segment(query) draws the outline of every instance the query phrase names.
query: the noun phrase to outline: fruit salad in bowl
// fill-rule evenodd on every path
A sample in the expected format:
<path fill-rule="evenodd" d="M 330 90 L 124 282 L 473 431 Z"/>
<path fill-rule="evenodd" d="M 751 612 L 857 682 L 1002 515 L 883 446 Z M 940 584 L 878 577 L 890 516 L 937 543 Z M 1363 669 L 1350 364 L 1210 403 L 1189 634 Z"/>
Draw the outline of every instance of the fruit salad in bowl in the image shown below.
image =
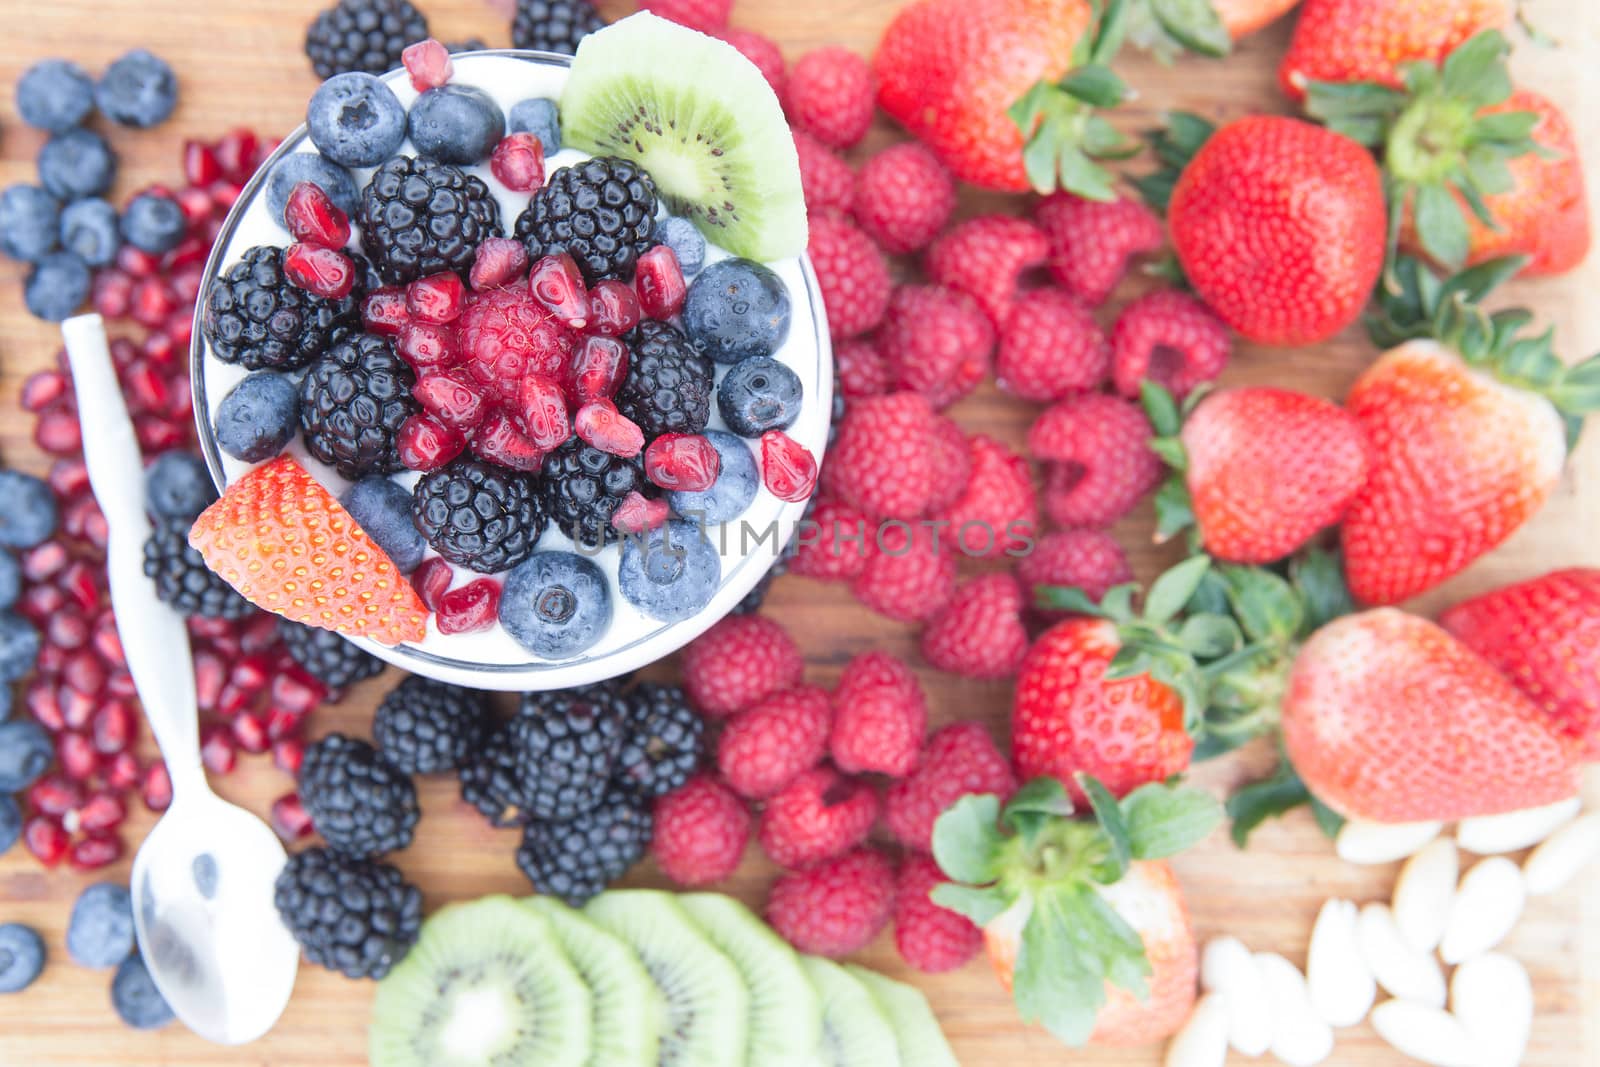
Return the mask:
<path fill-rule="evenodd" d="M 741 603 L 781 556 L 814 490 L 832 413 L 832 358 L 817 283 L 803 255 L 807 230 L 796 156 L 779 104 L 755 67 L 722 42 L 643 13 L 589 37 L 575 58 L 511 51 L 451 55 L 433 40 L 407 48 L 404 68 L 381 77 L 351 72 L 328 79 L 309 101 L 306 127 L 289 137 L 243 192 L 215 246 L 197 311 L 192 378 L 203 449 L 223 496 L 194 526 L 189 541 L 246 600 L 290 618 L 337 631 L 411 671 L 478 688 L 551 689 L 609 678 L 665 656 Z"/>

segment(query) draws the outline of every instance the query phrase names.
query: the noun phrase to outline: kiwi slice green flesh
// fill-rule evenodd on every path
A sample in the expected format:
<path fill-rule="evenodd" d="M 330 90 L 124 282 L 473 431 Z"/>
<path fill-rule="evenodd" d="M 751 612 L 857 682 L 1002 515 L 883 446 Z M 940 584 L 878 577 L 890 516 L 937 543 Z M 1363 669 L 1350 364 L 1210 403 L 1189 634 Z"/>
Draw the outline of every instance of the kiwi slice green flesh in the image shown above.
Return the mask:
<path fill-rule="evenodd" d="M 561 98 L 563 144 L 597 155 L 614 155 L 636 160 L 649 174 L 671 210 L 692 220 L 712 242 L 739 256 L 768 261 L 799 255 L 807 247 L 808 231 L 796 150 L 779 102 L 759 70 L 730 45 L 643 11 L 587 36 L 580 44 Z"/>
<path fill-rule="evenodd" d="M 660 1038 L 666 1012 L 659 990 L 631 948 L 555 898 L 539 896 L 523 902 L 545 917 L 563 950 L 589 988 L 592 996 L 593 1042 L 588 1067 L 653 1067 L 658 1062 Z"/>
<path fill-rule="evenodd" d="M 666 1000 L 666 1022 L 661 1039 L 658 1063 L 663 1067 L 744 1067 L 751 997 L 735 965 L 706 938 L 671 894 L 644 889 L 605 892 L 588 903 L 585 916 L 632 947 Z"/>
<path fill-rule="evenodd" d="M 901 1059 L 894 1026 L 862 983 L 842 967 L 826 959 L 804 955 L 802 964 L 821 998 L 823 1007 L 823 1038 L 821 1062 L 825 1067 L 921 1067 L 919 1062 Z"/>
<path fill-rule="evenodd" d="M 848 964 L 845 969 L 867 988 L 877 1005 L 894 1027 L 901 1063 L 920 1067 L 960 1067 L 924 994 L 914 987 L 888 978 L 858 965 Z"/>
<path fill-rule="evenodd" d="M 543 1067 L 585 1067 L 591 1057 L 590 991 L 568 960 L 548 923 L 536 913 L 506 896 L 492 896 L 447 907 L 427 920 L 418 941 L 399 965 L 379 983 L 374 1003 L 369 1050 L 370 1067 L 495 1067 L 502 1064 L 538 1063 Z"/>
<path fill-rule="evenodd" d="M 681 896 L 678 900 L 708 939 L 738 967 L 751 995 L 750 1039 L 746 1062 L 764 1067 L 814 1067 L 818 1062 L 822 1029 L 821 1002 L 792 948 L 740 902 L 722 894 L 700 893 Z"/>

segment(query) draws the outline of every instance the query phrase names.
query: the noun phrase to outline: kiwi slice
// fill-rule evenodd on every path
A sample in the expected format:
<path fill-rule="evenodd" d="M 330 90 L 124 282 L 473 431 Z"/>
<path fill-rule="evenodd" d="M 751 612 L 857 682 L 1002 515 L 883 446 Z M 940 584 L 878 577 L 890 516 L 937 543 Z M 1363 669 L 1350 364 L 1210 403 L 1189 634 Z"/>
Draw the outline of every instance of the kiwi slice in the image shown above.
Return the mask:
<path fill-rule="evenodd" d="M 924 994 L 915 987 L 893 980 L 856 964 L 847 964 L 845 969 L 867 988 L 877 1005 L 894 1027 L 901 1063 L 920 1067 L 960 1067 Z"/>
<path fill-rule="evenodd" d="M 808 229 L 796 150 L 779 101 L 757 68 L 730 45 L 643 11 L 589 35 L 580 44 L 563 91 L 560 108 L 564 144 L 593 154 L 622 156 L 636 161 L 648 172 L 671 211 L 691 219 L 711 241 L 737 256 L 768 261 L 799 255 L 807 247 Z"/>
<path fill-rule="evenodd" d="M 658 1061 L 660 1038 L 665 1018 L 665 1007 L 659 990 L 633 951 L 621 941 L 553 897 L 537 896 L 523 902 L 545 917 L 567 956 L 591 991 L 594 1035 L 588 1067 L 653 1067 Z"/>
<path fill-rule="evenodd" d="M 802 964 L 821 998 L 823 1009 L 823 1037 L 821 1062 L 824 1067 L 911 1067 L 923 1067 L 917 1061 L 901 1059 L 894 1027 L 865 986 L 841 966 L 820 957 L 802 956 Z"/>
<path fill-rule="evenodd" d="M 401 963 L 377 986 L 369 1046 L 370 1067 L 492 1067 L 503 1064 L 537 1063 L 543 1067 L 585 1067 L 591 1056 L 590 991 L 563 952 L 548 923 L 538 914 L 506 896 L 489 896 L 472 902 L 447 906 L 425 922 L 418 940 Z"/>
<path fill-rule="evenodd" d="M 750 995 L 735 965 L 706 938 L 671 894 L 646 889 L 603 892 L 585 906 L 585 916 L 632 947 L 665 999 L 666 1019 L 657 1062 L 663 1067 L 744 1067 L 750 1015 Z"/>
<path fill-rule="evenodd" d="M 709 940 L 738 966 L 751 995 L 750 1036 L 746 1062 L 764 1067 L 814 1067 L 818 1062 L 822 1030 L 821 1002 L 792 948 L 740 902 L 723 894 L 701 893 L 681 896 L 679 902 Z"/>

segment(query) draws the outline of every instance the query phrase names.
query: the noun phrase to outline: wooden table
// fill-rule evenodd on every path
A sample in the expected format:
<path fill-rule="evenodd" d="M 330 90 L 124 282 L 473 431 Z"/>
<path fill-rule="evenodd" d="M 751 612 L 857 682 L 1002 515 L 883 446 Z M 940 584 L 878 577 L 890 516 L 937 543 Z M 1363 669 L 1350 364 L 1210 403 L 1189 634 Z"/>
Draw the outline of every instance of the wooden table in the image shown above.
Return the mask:
<path fill-rule="evenodd" d="M 280 136 L 299 122 L 314 82 L 300 48 L 303 28 L 324 0 L 51 0 L 3 4 L 9 47 L 0 51 L 1 184 L 30 180 L 41 135 L 20 125 L 9 97 L 21 70 L 40 57 L 66 55 L 95 70 L 136 42 L 168 58 L 182 80 L 182 102 L 174 120 L 153 132 L 111 131 L 122 164 L 118 197 L 151 181 L 178 181 L 180 141 L 189 136 L 213 138 L 235 124 Z M 93 878 L 42 869 L 18 847 L 0 861 L 0 920 L 26 921 L 44 932 L 53 963 L 24 995 L 0 997 L 0 1063 L 7 1067 L 264 1064 L 286 1067 L 363 1063 L 370 987 L 306 965 L 288 1013 L 268 1039 L 234 1053 L 206 1044 L 176 1024 L 154 1034 L 128 1031 L 109 1008 L 108 974 L 87 972 L 66 961 L 63 938 L 71 900 L 88 881 L 127 878 L 126 862 Z M 1221 833 L 1178 861 L 1200 936 L 1229 932 L 1302 963 L 1312 918 L 1323 899 L 1335 894 L 1362 901 L 1388 899 L 1394 871 L 1346 866 L 1304 816 L 1263 827 L 1248 853 L 1239 854 Z M 1600 1062 L 1600 894 L 1575 889 L 1534 902 L 1507 946 L 1530 967 L 1536 985 L 1537 1019 L 1526 1064 L 1550 1067 Z M 937 724 L 980 716 L 1004 734 L 1009 703 L 1007 685 L 972 683 L 936 673 L 919 662 L 913 629 L 872 616 L 839 588 L 788 577 L 776 584 L 767 609 L 801 638 L 811 681 L 830 685 L 851 654 L 877 646 L 908 656 L 927 683 Z M 885 935 L 861 959 L 927 990 L 964 1064 L 1157 1064 L 1159 1049 L 1073 1052 L 1021 1025 L 982 962 L 938 979 L 909 976 Z M 422 783 L 423 818 L 416 843 L 398 862 L 424 889 L 429 907 L 489 892 L 526 893 L 528 885 L 513 865 L 514 834 L 490 829 L 459 802 L 453 781 Z M 1499 551 L 1424 600 L 1423 610 L 1559 564 L 1600 564 L 1600 433 L 1591 433 L 1548 508 Z M 1162 109 L 1181 107 L 1224 118 L 1283 107 L 1272 75 L 1288 31 L 1281 25 L 1246 43 L 1226 65 L 1188 59 L 1172 69 L 1132 56 L 1120 65 L 1141 96 L 1118 119 L 1131 130 L 1150 125 Z M 1600 164 L 1600 10 L 1549 0 L 1526 6 L 1564 45 L 1554 53 L 1523 45 L 1515 61 L 1520 79 L 1557 97 L 1577 124 L 1594 175 Z M 6 463 L 42 473 L 49 465 L 30 443 L 32 420 L 17 410 L 16 393 L 26 375 L 49 364 L 59 344 L 55 330 L 26 316 L 20 301 L 21 268 L 0 264 L 0 432 Z M 735 20 L 779 38 L 791 58 L 821 44 L 841 42 L 867 54 L 901 0 L 740 0 Z M 1355 330 L 1315 349 L 1287 352 L 1240 346 L 1225 381 L 1285 383 L 1338 397 L 1375 352 Z M 1513 295 L 1554 325 L 1568 359 L 1600 348 L 1600 255 L 1584 270 L 1561 279 L 1515 286 Z M 507 42 L 506 19 L 480 0 L 420 0 L 441 39 L 480 36 L 496 46 Z M 1034 409 L 986 387 L 953 409 L 962 424 L 1020 446 Z M 263 757 L 251 757 L 221 790 L 261 812 L 289 784 Z M 361 686 L 340 706 L 318 712 L 314 729 L 367 730 L 373 705 L 395 678 L 386 676 Z M 1388 1065 L 1406 1062 L 1364 1026 L 1341 1032 L 1332 1064 Z M 1195 781 L 1221 791 L 1259 771 L 1271 754 L 1259 746 L 1194 774 Z M 1117 529 L 1146 579 L 1164 562 L 1148 545 L 1151 517 L 1146 507 Z M 752 848 L 731 889 L 758 906 L 773 870 Z M 962 211 L 1018 210 L 1020 201 L 966 195 Z M 660 884 L 644 864 L 630 884 Z M 136 841 L 151 819 L 141 812 L 129 829 Z M 874 143 L 893 136 L 887 125 L 873 134 Z"/>

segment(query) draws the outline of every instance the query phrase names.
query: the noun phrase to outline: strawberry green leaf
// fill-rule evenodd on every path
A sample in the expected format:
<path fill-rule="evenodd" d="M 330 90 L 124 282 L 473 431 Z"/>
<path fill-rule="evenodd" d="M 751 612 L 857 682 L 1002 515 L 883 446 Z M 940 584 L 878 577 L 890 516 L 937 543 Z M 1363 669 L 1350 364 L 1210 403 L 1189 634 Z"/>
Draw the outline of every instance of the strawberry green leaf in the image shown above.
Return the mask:
<path fill-rule="evenodd" d="M 1038 586 L 1035 591 L 1035 605 L 1041 609 L 1062 611 L 1097 617 L 1103 614 L 1102 608 L 1085 593 L 1078 588 L 1059 586 Z"/>
<path fill-rule="evenodd" d="M 1185 619 L 1178 632 L 1178 639 L 1183 648 L 1197 659 L 1208 660 L 1215 659 L 1235 651 L 1243 645 L 1243 637 L 1237 623 L 1222 614 L 1192 614 Z"/>
<path fill-rule="evenodd" d="M 1121 801 L 1121 808 L 1126 826 L 1132 857 L 1139 860 L 1161 859 L 1179 854 L 1206 838 L 1224 819 L 1224 808 L 1212 796 L 1198 789 L 1151 783 L 1134 790 Z"/>
<path fill-rule="evenodd" d="M 1415 188 L 1413 204 L 1417 232 L 1423 248 L 1431 258 L 1447 266 L 1456 267 L 1464 261 L 1469 249 L 1469 232 L 1459 206 L 1444 186 L 1429 184 Z"/>
<path fill-rule="evenodd" d="M 935 859 L 946 875 L 956 881 L 974 885 L 984 885 L 994 882 L 1002 873 L 1005 841 L 997 826 L 1000 810 L 999 798 L 990 794 L 964 796 L 937 818 L 934 826 L 933 849 Z"/>
<path fill-rule="evenodd" d="M 1156 542 L 1163 543 L 1187 528 L 1194 526 L 1196 519 L 1193 509 L 1192 497 L 1181 474 L 1174 474 L 1159 486 L 1154 498 L 1157 523 L 1156 528 Z"/>
<path fill-rule="evenodd" d="M 1149 440 L 1149 446 L 1167 466 L 1175 470 L 1184 470 L 1187 464 L 1187 457 L 1186 452 L 1180 440 L 1175 437 L 1156 437 Z"/>
<path fill-rule="evenodd" d="M 1215 125 L 1200 116 L 1185 112 L 1168 113 L 1166 126 L 1147 135 L 1149 142 L 1159 161 L 1158 170 L 1130 180 L 1143 199 L 1156 211 L 1165 213 L 1178 176 L 1199 149 L 1215 131 Z"/>
<path fill-rule="evenodd" d="M 1108 959 L 1105 930 L 1092 929 L 1093 914 L 1085 895 L 1098 899 L 1090 888 L 1063 887 L 1039 894 L 1023 931 L 1013 976 L 1013 996 L 1021 1019 L 1026 1023 L 1039 1023 L 1069 1047 L 1082 1047 L 1093 1031 L 1096 1016 L 1105 999 L 1105 971 L 1102 966 Z"/>
<path fill-rule="evenodd" d="M 1057 163 L 1060 187 L 1086 199 L 1104 202 L 1114 201 L 1116 197 L 1113 175 L 1095 162 L 1078 146 L 1059 149 Z"/>
<path fill-rule="evenodd" d="M 1530 139 L 1539 122 L 1539 117 L 1535 112 L 1521 111 L 1495 113 L 1478 116 L 1473 123 L 1472 135 L 1474 142 L 1494 141 L 1508 143 L 1517 143 Z"/>
<path fill-rule="evenodd" d="M 1086 957 L 1096 960 L 1095 969 L 1109 981 L 1144 1001 L 1149 995 L 1147 980 L 1152 972 L 1141 937 L 1101 894 L 1089 886 L 1073 887 L 1079 900 L 1079 924 L 1075 932 L 1080 952 Z"/>
<path fill-rule="evenodd" d="M 1230 605 L 1243 633 L 1253 641 L 1283 644 L 1291 640 L 1300 632 L 1304 618 L 1304 608 L 1293 587 L 1281 576 L 1262 568 L 1225 565 L 1220 568 L 1228 585 Z"/>
<path fill-rule="evenodd" d="M 1133 850 L 1129 835 L 1129 829 L 1117 800 L 1099 780 L 1087 773 L 1079 772 L 1075 776 L 1078 785 L 1089 801 L 1109 848 L 1108 857 L 1094 870 L 1094 878 L 1105 884 L 1113 884 L 1123 877 L 1133 857 Z"/>
<path fill-rule="evenodd" d="M 1345 817 L 1336 812 L 1312 794 L 1309 802 L 1310 810 L 1319 829 L 1330 839 L 1336 839 L 1340 831 L 1347 821 Z"/>
<path fill-rule="evenodd" d="M 1455 48 L 1440 67 L 1440 87 L 1444 95 L 1462 100 L 1477 109 L 1501 103 L 1511 95 L 1512 85 L 1504 61 L 1510 50 L 1509 43 L 1499 31 L 1490 29 L 1479 32 Z"/>
<path fill-rule="evenodd" d="M 1003 913 L 1012 903 L 1005 892 L 997 888 L 982 888 L 946 882 L 933 888 L 929 894 L 932 901 L 940 906 L 964 916 L 980 928 L 986 926 L 997 916 Z"/>
<path fill-rule="evenodd" d="M 1213 705 L 1207 709 L 1202 731 L 1196 739 L 1190 759 L 1197 764 L 1231 752 L 1260 736 L 1273 726 L 1276 719 L 1261 707 L 1220 707 Z"/>
<path fill-rule="evenodd" d="M 1128 33 L 1132 6 L 1131 0 L 1092 0 L 1092 6 L 1096 19 L 1096 28 L 1092 38 L 1092 43 L 1085 58 L 1087 62 L 1103 65 L 1109 65 L 1120 49 Z"/>
<path fill-rule="evenodd" d="M 1195 555 L 1176 565 L 1158 577 L 1152 584 L 1144 604 L 1144 619 L 1157 624 L 1163 624 L 1175 618 L 1190 600 L 1211 565 L 1210 557 L 1203 555 Z"/>
<path fill-rule="evenodd" d="M 1128 86 L 1108 67 L 1094 62 L 1074 69 L 1058 83 L 1061 89 L 1077 100 L 1096 108 L 1111 108 L 1123 103 Z"/>
<path fill-rule="evenodd" d="M 1140 382 L 1140 396 L 1141 404 L 1156 436 L 1166 438 L 1175 438 L 1182 428 L 1182 418 L 1177 401 L 1171 392 L 1155 381 L 1145 379 Z"/>
<path fill-rule="evenodd" d="M 1038 777 L 1022 785 L 1005 807 L 1001 817 L 1007 826 L 1018 830 L 1018 820 L 1029 816 L 1069 817 L 1075 813 L 1075 807 L 1063 784 L 1057 779 L 1049 777 Z"/>
<path fill-rule="evenodd" d="M 1139 589 L 1136 583 L 1125 583 L 1113 587 L 1102 597 L 1100 603 L 1102 614 L 1111 619 L 1121 622 L 1125 622 L 1134 618 L 1133 601 Z"/>
<path fill-rule="evenodd" d="M 1277 817 L 1311 802 L 1311 794 L 1287 760 L 1281 760 L 1275 772 L 1269 777 L 1240 787 L 1226 802 L 1226 811 L 1232 821 L 1231 838 L 1240 849 L 1246 847 L 1251 833 L 1267 819 Z"/>
<path fill-rule="evenodd" d="M 1132 158 L 1144 150 L 1140 142 L 1126 137 L 1106 120 L 1097 115 L 1090 115 L 1085 122 L 1081 139 L 1084 150 L 1089 156 L 1097 160 L 1123 160 Z"/>
<path fill-rule="evenodd" d="M 1334 619 L 1354 612 L 1355 606 L 1344 576 L 1341 560 L 1332 553 L 1314 547 L 1292 560 L 1290 566 L 1290 581 L 1299 595 L 1304 611 L 1303 633 L 1312 632 Z"/>
<path fill-rule="evenodd" d="M 1205 56 L 1221 57 L 1230 53 L 1233 42 L 1210 0 L 1149 0 L 1151 10 L 1163 30 L 1186 49 Z"/>

